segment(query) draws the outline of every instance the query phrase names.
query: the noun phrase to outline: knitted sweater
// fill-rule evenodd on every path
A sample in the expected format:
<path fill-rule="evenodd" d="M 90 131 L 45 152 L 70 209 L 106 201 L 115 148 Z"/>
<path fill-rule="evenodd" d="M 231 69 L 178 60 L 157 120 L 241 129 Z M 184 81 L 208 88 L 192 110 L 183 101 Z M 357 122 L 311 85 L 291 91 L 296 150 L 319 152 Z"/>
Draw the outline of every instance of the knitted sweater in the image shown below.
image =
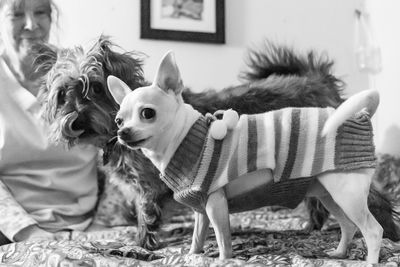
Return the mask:
<path fill-rule="evenodd" d="M 174 191 L 174 196 L 176 200 L 203 213 L 208 194 L 224 186 L 231 181 L 245 174 L 262 169 L 270 169 L 273 174 L 274 182 L 270 184 L 269 193 L 273 192 L 281 203 L 270 203 L 276 205 L 295 207 L 303 198 L 311 179 L 298 179 L 311 177 L 330 170 L 350 170 L 375 166 L 375 153 L 371 123 L 368 113 L 361 113 L 356 117 L 345 122 L 337 131 L 322 137 L 321 132 L 327 119 L 334 109 L 330 108 L 287 108 L 255 115 L 242 115 L 235 129 L 229 131 L 223 140 L 214 140 L 209 133 L 209 124 L 204 116 L 195 122 L 182 142 L 164 171 L 162 171 L 161 179 Z M 280 195 L 280 187 L 291 194 L 284 196 Z M 292 189 L 289 184 L 294 184 Z"/>

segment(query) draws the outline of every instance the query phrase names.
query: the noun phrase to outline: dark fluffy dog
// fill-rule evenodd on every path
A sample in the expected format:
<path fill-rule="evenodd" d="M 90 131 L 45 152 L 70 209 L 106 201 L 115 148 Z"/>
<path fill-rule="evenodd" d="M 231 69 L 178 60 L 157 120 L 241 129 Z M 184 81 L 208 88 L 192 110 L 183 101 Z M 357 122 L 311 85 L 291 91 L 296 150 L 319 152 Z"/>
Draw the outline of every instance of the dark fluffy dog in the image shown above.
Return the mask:
<path fill-rule="evenodd" d="M 81 48 L 55 50 L 48 46 L 39 46 L 41 56 L 36 60 L 39 67 L 47 73 L 40 96 L 44 109 L 43 114 L 51 126 L 51 136 L 54 140 L 65 142 L 70 146 L 80 143 L 89 143 L 103 149 L 103 155 L 112 179 L 116 180 L 130 187 L 138 223 L 137 241 L 139 245 L 152 250 L 158 246 L 157 233 L 162 221 L 162 215 L 168 214 L 167 210 L 176 209 L 177 202 L 173 201 L 171 192 L 158 177 L 159 173 L 147 158 L 138 151 L 130 151 L 115 142 L 117 129 L 114 120 L 119 107 L 114 101 L 106 85 L 107 75 L 113 75 L 120 78 L 133 89 L 146 84 L 142 70 L 141 54 L 117 52 L 111 42 L 105 38 L 101 38 L 87 53 Z M 333 62 L 324 57 L 318 57 L 312 51 L 303 56 L 298 55 L 291 49 L 266 42 L 265 46 L 259 51 L 254 50 L 249 52 L 248 70 L 242 73 L 245 83 L 238 86 L 229 87 L 219 91 L 210 91 L 199 93 L 194 93 L 188 89 L 184 94 L 185 101 L 189 103 L 202 113 L 213 113 L 218 110 L 232 108 L 240 113 L 258 113 L 290 106 L 295 107 L 315 106 L 322 107 L 331 106 L 336 107 L 343 101 L 340 95 L 342 82 L 330 73 Z M 390 203 L 373 189 L 374 202 L 380 207 L 385 203 L 388 212 L 378 217 L 378 221 L 392 222 Z M 315 208 L 318 204 L 313 204 L 311 209 L 312 227 L 320 228 L 328 214 Z M 391 238 L 398 239 L 394 224 L 384 230 Z"/>

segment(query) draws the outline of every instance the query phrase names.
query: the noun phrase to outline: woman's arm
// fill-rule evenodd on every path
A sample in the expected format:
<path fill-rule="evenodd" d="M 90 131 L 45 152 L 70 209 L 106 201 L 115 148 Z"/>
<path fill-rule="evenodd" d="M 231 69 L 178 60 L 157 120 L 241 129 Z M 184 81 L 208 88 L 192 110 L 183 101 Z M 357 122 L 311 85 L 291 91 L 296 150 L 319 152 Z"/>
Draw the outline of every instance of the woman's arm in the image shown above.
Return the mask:
<path fill-rule="evenodd" d="M 0 222 L 0 231 L 10 240 L 14 241 L 19 241 L 27 238 L 23 230 L 26 232 L 32 228 L 37 227 L 37 223 L 21 206 L 14 198 L 4 183 L 0 179 L 0 215 L 1 213 Z M 21 238 L 17 235 L 21 232 Z M 17 237 L 17 240 L 15 238 Z"/>

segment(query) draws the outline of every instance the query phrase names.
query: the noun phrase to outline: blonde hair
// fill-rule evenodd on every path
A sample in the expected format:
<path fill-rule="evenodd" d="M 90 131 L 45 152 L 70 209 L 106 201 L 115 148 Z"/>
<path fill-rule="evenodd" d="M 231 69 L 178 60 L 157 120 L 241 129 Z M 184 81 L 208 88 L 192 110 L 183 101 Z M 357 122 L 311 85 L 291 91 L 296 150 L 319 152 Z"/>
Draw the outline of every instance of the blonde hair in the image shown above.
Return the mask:
<path fill-rule="evenodd" d="M 59 23 L 58 25 L 59 19 L 59 14 L 60 12 L 58 7 L 54 2 L 53 0 L 48 0 L 48 1 L 50 5 L 50 17 L 51 23 L 50 36 L 55 35 L 56 35 L 56 31 L 54 31 L 54 28 L 58 29 L 59 27 Z M 1 12 L 5 5 L 5 4 L 14 2 L 16 5 L 20 5 L 24 3 L 27 0 L 0 0 L 0 10 Z M 2 52 L 2 44 L 1 35 L 0 38 L 0 55 Z"/>
<path fill-rule="evenodd" d="M 52 22 L 55 22 L 56 25 L 58 25 L 59 11 L 58 7 L 54 2 L 53 0 L 48 0 L 50 5 L 50 17 Z M 26 0 L 0 0 L 0 10 L 2 10 L 2 9 L 6 3 L 13 1 L 14 1 L 18 4 L 20 4 Z"/>

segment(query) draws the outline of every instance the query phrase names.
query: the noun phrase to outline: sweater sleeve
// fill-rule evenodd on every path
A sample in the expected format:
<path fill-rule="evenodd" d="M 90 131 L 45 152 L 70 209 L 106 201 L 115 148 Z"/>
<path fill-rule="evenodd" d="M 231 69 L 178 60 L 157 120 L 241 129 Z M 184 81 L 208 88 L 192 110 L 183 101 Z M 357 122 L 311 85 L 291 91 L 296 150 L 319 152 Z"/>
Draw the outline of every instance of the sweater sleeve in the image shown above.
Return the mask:
<path fill-rule="evenodd" d="M 38 224 L 21 206 L 14 198 L 11 193 L 0 179 L 0 212 L 1 216 L 0 221 L 0 230 L 8 239 L 13 241 L 16 234 L 23 229 L 31 225 Z"/>
<path fill-rule="evenodd" d="M 37 222 L 32 218 L 29 215 L 15 199 L 7 187 L 0 178 L 0 214 L 2 215 L 0 219 L 0 232 L 4 235 L 10 240 L 14 241 L 14 237 L 18 232 L 27 227 L 31 225 L 37 224 Z M 4 122 L 0 115 L 0 162 L 2 157 L 2 148 L 4 144 Z"/>

